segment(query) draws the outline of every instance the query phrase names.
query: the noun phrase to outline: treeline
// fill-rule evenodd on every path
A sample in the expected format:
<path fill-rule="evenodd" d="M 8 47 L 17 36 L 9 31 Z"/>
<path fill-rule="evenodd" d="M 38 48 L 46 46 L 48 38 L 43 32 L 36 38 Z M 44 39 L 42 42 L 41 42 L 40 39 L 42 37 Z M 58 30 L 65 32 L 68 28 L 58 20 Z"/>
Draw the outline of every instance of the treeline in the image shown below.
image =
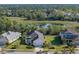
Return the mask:
<path fill-rule="evenodd" d="M 24 17 L 26 21 L 27 20 L 39 20 L 37 21 L 46 20 L 57 20 L 70 21 L 79 21 L 79 5 L 0 5 L 0 16 L 14 17 Z"/>
<path fill-rule="evenodd" d="M 35 30 L 39 30 L 41 32 L 45 35 L 55 35 L 60 33 L 58 32 L 62 32 L 61 31 L 66 29 L 66 28 L 62 26 L 64 25 L 54 25 L 52 24 L 47 27 L 45 25 L 47 24 L 43 23 L 37 24 L 33 24 L 21 23 L 17 23 L 19 22 L 8 20 L 10 19 L 1 18 L 0 21 L 0 34 L 1 34 L 8 31 L 15 31 L 23 33 L 21 34 L 24 35 L 22 34 L 26 35 L 30 32 Z M 38 27 L 39 27 L 39 28 L 38 29 Z"/>

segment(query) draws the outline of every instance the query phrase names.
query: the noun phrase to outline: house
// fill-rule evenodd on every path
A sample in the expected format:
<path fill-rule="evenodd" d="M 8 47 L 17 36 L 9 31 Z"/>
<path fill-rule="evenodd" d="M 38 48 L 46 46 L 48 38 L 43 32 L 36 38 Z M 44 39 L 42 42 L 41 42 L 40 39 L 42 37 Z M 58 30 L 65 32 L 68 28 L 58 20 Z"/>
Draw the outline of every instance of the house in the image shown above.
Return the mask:
<path fill-rule="evenodd" d="M 66 31 L 60 32 L 59 36 L 60 36 L 63 42 L 63 44 L 67 44 L 72 45 L 72 44 L 77 46 L 78 48 L 79 44 L 79 33 L 75 32 L 73 32 L 68 30 Z"/>
<path fill-rule="evenodd" d="M 42 47 L 44 42 L 44 36 L 41 32 L 37 31 L 32 31 L 34 32 L 29 33 L 30 38 L 25 39 L 25 43 L 28 44 L 32 45 L 36 47 Z"/>
<path fill-rule="evenodd" d="M 9 44 L 13 42 L 18 39 L 21 35 L 21 33 L 17 32 L 7 31 L 9 32 L 3 33 L 0 37 L 0 46 L 1 46 L 7 43 Z"/>

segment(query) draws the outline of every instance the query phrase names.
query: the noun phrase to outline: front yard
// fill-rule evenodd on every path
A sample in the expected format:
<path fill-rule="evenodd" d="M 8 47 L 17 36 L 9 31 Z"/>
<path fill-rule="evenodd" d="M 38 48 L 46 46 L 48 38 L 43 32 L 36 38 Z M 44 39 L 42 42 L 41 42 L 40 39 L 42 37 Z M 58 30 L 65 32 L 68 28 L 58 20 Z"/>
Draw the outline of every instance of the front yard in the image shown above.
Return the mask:
<path fill-rule="evenodd" d="M 8 45 L 6 45 L 5 49 L 16 49 L 18 51 L 28 51 L 29 49 L 29 51 L 34 49 L 34 47 L 27 45 L 23 43 L 21 43 L 21 39 L 19 39 L 14 42 Z M 45 36 L 45 40 L 47 44 L 50 43 L 51 40 L 55 40 L 54 39 L 55 36 Z"/>
<path fill-rule="evenodd" d="M 16 49 L 16 51 L 19 51 L 22 52 L 20 51 L 25 52 L 34 51 L 34 47 L 24 44 L 22 44 L 20 39 L 17 40 L 11 44 L 8 45 L 4 48 L 7 49 Z M 69 48 L 63 48 L 67 46 L 65 45 L 51 45 L 53 46 L 44 47 L 45 52 L 46 51 L 50 51 L 55 52 L 65 50 L 63 49 L 69 50 Z M 52 41 L 56 39 L 53 39 L 56 37 L 54 36 L 45 36 L 45 40 L 46 42 L 44 43 L 48 44 Z"/>
<path fill-rule="evenodd" d="M 33 52 L 33 47 L 28 45 L 22 44 L 20 39 L 19 39 L 14 42 L 6 46 L 5 49 L 16 49 L 16 51 L 28 51 L 32 50 Z"/>

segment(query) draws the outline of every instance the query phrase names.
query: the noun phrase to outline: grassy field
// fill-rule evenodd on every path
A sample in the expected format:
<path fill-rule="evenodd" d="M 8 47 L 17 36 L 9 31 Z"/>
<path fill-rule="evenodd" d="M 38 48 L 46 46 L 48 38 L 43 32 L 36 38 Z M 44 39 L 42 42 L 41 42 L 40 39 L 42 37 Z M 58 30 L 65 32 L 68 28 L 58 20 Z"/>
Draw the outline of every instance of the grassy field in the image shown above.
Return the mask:
<path fill-rule="evenodd" d="M 5 17 L 5 18 L 13 20 L 18 20 L 16 21 L 23 20 L 26 18 L 19 17 Z"/>
<path fill-rule="evenodd" d="M 29 24 L 29 23 L 33 24 L 44 23 L 50 23 L 63 24 L 70 24 L 71 26 L 71 24 L 75 26 L 79 26 L 79 23 L 68 21 L 36 21 L 32 20 L 34 21 L 30 20 L 25 21 L 27 20 L 23 20 L 26 18 L 14 17 L 4 17 L 13 21 L 15 21 L 21 23 L 25 23 Z"/>

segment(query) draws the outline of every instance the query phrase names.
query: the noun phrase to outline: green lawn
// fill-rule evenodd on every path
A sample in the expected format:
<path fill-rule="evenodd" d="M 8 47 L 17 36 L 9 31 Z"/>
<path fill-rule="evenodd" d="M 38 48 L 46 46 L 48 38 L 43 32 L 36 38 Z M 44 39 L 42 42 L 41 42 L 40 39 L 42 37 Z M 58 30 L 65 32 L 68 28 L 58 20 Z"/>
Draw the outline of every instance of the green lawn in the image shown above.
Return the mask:
<path fill-rule="evenodd" d="M 50 46 L 55 48 L 54 49 L 50 49 L 46 47 L 47 48 L 44 48 L 45 51 L 49 51 L 47 50 L 51 51 L 56 52 L 54 51 L 59 51 L 63 50 L 63 47 L 67 46 L 65 45 L 54 45 Z M 47 44 L 56 39 L 54 38 L 57 36 L 45 36 L 45 40 Z"/>
<path fill-rule="evenodd" d="M 34 47 L 23 44 L 21 44 L 21 40 L 19 39 L 14 42 L 10 44 L 5 47 L 7 49 L 16 49 L 18 51 L 26 51 L 33 50 L 33 48 Z"/>
<path fill-rule="evenodd" d="M 46 43 L 50 43 L 51 40 L 54 40 L 54 38 L 55 36 L 50 35 L 52 36 L 48 35 L 44 37 L 46 38 L 45 39 Z"/>
<path fill-rule="evenodd" d="M 11 49 L 14 45 L 16 45 L 20 43 L 20 40 L 19 39 L 10 44 L 6 46 L 7 49 Z"/>

